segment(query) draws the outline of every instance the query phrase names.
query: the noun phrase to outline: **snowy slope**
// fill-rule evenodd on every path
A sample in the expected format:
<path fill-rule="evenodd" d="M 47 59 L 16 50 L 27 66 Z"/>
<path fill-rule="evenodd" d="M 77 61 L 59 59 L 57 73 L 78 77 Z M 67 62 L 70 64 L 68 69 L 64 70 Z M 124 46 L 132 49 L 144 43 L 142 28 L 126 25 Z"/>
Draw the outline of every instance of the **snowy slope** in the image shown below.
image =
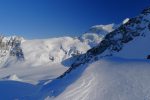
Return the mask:
<path fill-rule="evenodd" d="M 44 39 L 26 40 L 21 37 L 14 36 L 12 37 L 3 37 L 2 40 L 4 44 L 9 48 L 6 49 L 5 47 L 4 50 L 1 46 L 0 51 L 0 78 L 2 80 L 13 80 L 30 83 L 33 84 L 40 84 L 41 80 L 45 81 L 51 79 L 55 78 L 59 76 L 69 68 L 69 67 L 79 54 L 85 53 L 87 50 L 91 48 L 89 44 L 85 42 L 81 41 L 77 38 L 67 37 Z M 74 57 L 71 60 L 70 57 Z"/>
<path fill-rule="evenodd" d="M 48 84 L 43 87 L 42 92 L 44 91 L 44 95 L 48 92 L 47 96 L 43 95 L 48 99 L 45 100 L 149 100 L 150 98 L 150 76 L 149 78 L 150 72 L 149 74 L 150 68 L 150 64 L 148 60 L 136 60 L 126 59 L 111 57 L 112 58 L 98 59 L 100 60 L 93 63 L 89 63 L 87 66 L 83 66 L 73 71 L 65 77 L 62 79 L 55 80 L 54 82 Z"/>
<path fill-rule="evenodd" d="M 52 80 L 51 82 L 47 82 L 42 85 L 33 85 L 25 83 L 12 81 L 0 81 L 0 99 L 7 100 L 12 100 L 16 99 L 23 100 L 149 100 L 150 98 L 150 77 L 149 79 L 150 64 L 148 60 L 135 60 L 118 58 L 112 57 L 108 57 L 110 58 L 104 58 L 92 63 L 90 63 L 85 66 L 80 67 L 76 69 L 62 79 Z M 8 94 L 7 96 L 5 95 Z"/>
<path fill-rule="evenodd" d="M 122 64 L 120 64 L 120 58 L 119 61 L 115 59 L 108 61 L 104 59 L 94 63 L 89 66 L 78 80 L 78 81 L 73 84 L 66 89 L 67 93 L 64 92 L 58 99 L 63 98 L 65 99 L 67 96 L 67 100 L 74 100 L 75 96 L 77 100 L 124 100 L 139 100 L 150 99 L 149 97 L 150 95 L 150 87 L 149 83 L 150 83 L 149 73 L 150 69 L 149 66 L 150 66 L 149 62 L 139 61 L 130 61 L 122 60 Z"/>

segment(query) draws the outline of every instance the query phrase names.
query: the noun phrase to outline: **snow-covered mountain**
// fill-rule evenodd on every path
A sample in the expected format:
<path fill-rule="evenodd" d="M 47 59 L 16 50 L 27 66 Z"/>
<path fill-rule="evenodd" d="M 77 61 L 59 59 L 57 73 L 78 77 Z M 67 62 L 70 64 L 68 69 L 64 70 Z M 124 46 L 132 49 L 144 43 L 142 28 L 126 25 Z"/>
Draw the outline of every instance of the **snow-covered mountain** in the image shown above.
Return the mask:
<path fill-rule="evenodd" d="M 125 58 L 146 59 L 150 53 L 149 50 L 150 50 L 150 46 L 148 45 L 144 45 L 150 42 L 150 26 L 150 8 L 147 9 L 143 10 L 141 14 L 138 16 L 134 18 L 132 18 L 124 24 L 123 24 L 116 29 L 105 36 L 102 41 L 98 45 L 87 51 L 87 53 L 80 56 L 77 61 L 72 65 L 74 66 L 79 65 L 87 62 L 92 58 L 97 56 L 98 54 L 100 57 L 111 56 L 117 56 Z"/>
<path fill-rule="evenodd" d="M 21 44 L 24 40 L 22 37 L 15 36 L 9 37 L 0 36 L 0 53 L 1 51 L 0 56 L 0 64 L 1 66 L 0 67 L 3 66 L 8 59 L 14 57 L 19 60 L 24 60 L 24 56 L 22 51 Z"/>
<path fill-rule="evenodd" d="M 25 57 L 26 61 L 31 63 L 35 62 L 37 63 L 34 63 L 35 66 L 40 65 L 47 63 L 60 63 L 65 60 L 71 57 L 73 57 L 80 54 L 85 53 L 90 47 L 89 45 L 85 43 L 80 41 L 80 40 L 76 38 L 66 37 L 61 37 L 59 38 L 44 39 L 38 40 L 28 40 L 22 43 L 22 46 L 21 44 Z"/>
<path fill-rule="evenodd" d="M 51 97 L 54 96 L 54 100 L 60 100 L 58 99 L 69 100 L 97 100 L 146 100 L 150 99 L 150 94 L 149 85 L 150 81 L 149 74 L 150 69 L 149 68 L 150 65 L 149 60 L 146 60 L 150 52 L 150 47 L 148 44 L 150 41 L 150 8 L 146 8 L 148 9 L 144 9 L 140 15 L 127 21 L 122 25 L 118 28 L 106 35 L 100 43 L 100 44 L 87 51 L 87 53 L 80 55 L 78 58 L 67 71 L 55 80 L 45 85 L 42 89 L 47 95 L 47 100 L 53 100 Z"/>
<path fill-rule="evenodd" d="M 110 24 L 106 25 L 97 25 L 93 26 L 86 32 L 80 37 L 79 38 L 80 40 L 86 42 L 87 43 L 92 47 L 96 46 L 97 45 L 101 42 L 105 35 L 111 32 L 117 28 L 117 25 L 113 24 Z"/>
<path fill-rule="evenodd" d="M 125 19 L 121 25 L 114 26 L 114 24 L 104 25 L 98 25 L 94 26 L 82 36 L 78 38 L 65 37 L 46 39 L 29 40 L 25 40 L 21 38 L 4 39 L 4 37 L 0 39 L 1 51 L 1 61 L 5 62 L 0 64 L 6 67 L 0 69 L 0 79 L 3 81 L 0 81 L 0 99 L 5 100 L 15 100 L 13 99 L 22 100 L 150 100 L 150 79 L 149 75 L 150 67 L 150 62 L 146 59 L 150 53 L 150 47 L 148 44 L 150 41 L 150 8 L 142 10 L 142 13 L 134 18 L 129 19 Z"/>
<path fill-rule="evenodd" d="M 14 38 L 3 38 L 1 44 L 1 61 L 5 62 L 7 63 L 5 67 L 7 67 L 8 63 L 14 64 L 19 60 L 25 60 L 21 63 L 24 63 L 29 64 L 34 66 L 38 66 L 49 63 L 57 63 L 74 56 L 84 53 L 89 49 L 91 48 L 87 43 L 83 42 L 82 42 L 77 38 L 65 37 L 46 39 L 28 40 L 20 40 L 17 36 Z M 5 61 L 4 59 L 5 57 Z"/>
<path fill-rule="evenodd" d="M 107 55 L 112 55 L 129 58 L 147 58 L 147 57 L 149 54 L 150 46 L 148 45 L 145 46 L 145 44 L 149 43 L 150 34 L 150 27 L 149 29 L 150 23 L 150 13 L 149 15 L 150 10 L 149 9 L 145 9 L 140 15 L 134 18 L 132 18 L 126 23 L 122 25 L 117 29 L 110 33 L 106 35 L 102 42 L 96 47 L 88 51 L 89 53 L 96 54 L 103 54 L 104 56 Z"/>
<path fill-rule="evenodd" d="M 59 63 L 71 57 L 77 56 L 77 55 L 85 53 L 91 48 L 95 46 L 102 41 L 103 37 L 108 33 L 114 30 L 114 24 L 110 24 L 106 25 L 99 25 L 93 26 L 89 29 L 90 30 L 79 37 L 74 38 L 70 37 L 51 38 L 49 39 L 41 39 L 27 40 L 21 37 L 15 36 L 9 37 L 5 37 L 1 36 L 1 41 L 2 45 L 0 51 L 3 52 L 4 52 L 0 58 L 1 64 L 2 62 L 4 66 L 4 67 L 8 67 L 8 65 L 13 64 L 17 64 L 15 61 L 24 59 L 23 60 L 25 61 L 21 63 L 31 64 L 29 65 L 34 66 L 40 66 L 44 64 L 53 63 Z M 3 49 L 4 47 L 2 47 L 4 44 L 5 48 L 6 50 Z M 11 56 L 15 56 L 16 57 L 11 57 Z M 6 63 L 5 65 L 4 63 L 5 61 Z"/>

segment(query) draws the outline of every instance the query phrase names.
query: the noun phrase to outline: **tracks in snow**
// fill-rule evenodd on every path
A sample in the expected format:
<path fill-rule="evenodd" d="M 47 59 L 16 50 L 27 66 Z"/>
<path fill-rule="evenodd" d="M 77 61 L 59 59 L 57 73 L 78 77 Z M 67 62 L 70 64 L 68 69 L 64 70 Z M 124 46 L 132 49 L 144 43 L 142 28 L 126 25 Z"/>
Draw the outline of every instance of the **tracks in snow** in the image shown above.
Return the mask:
<path fill-rule="evenodd" d="M 88 96 L 89 93 L 91 88 L 95 85 L 95 79 L 96 79 L 94 75 L 95 74 L 91 74 L 88 76 L 85 77 L 87 78 L 82 79 L 79 84 L 82 84 L 80 86 L 73 89 L 67 92 L 64 97 L 66 100 L 87 100 Z"/>

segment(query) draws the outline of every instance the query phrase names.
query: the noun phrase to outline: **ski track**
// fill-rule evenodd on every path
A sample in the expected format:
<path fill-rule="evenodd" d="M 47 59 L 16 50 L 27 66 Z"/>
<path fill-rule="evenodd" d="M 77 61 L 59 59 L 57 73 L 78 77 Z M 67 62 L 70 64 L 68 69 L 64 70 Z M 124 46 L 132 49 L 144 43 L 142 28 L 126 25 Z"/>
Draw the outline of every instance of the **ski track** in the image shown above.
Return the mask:
<path fill-rule="evenodd" d="M 96 75 L 92 74 L 89 76 L 85 79 L 84 78 L 82 82 L 81 80 L 81 85 L 78 87 L 72 90 L 71 90 L 65 94 L 67 95 L 63 96 L 66 98 L 64 99 L 71 100 L 87 100 L 88 97 L 87 97 L 89 93 L 89 90 L 94 86 L 95 76 Z M 75 97 L 77 98 L 74 98 Z"/>

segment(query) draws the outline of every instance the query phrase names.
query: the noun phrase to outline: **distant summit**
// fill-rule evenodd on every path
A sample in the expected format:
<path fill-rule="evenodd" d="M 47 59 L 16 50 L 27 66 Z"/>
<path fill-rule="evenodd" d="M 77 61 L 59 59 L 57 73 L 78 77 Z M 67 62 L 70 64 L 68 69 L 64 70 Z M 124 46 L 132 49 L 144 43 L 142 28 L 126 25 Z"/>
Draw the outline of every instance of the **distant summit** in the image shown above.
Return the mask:
<path fill-rule="evenodd" d="M 91 27 L 86 33 L 95 33 L 99 35 L 106 35 L 108 33 L 113 31 L 116 27 L 116 25 L 114 24 L 110 24 L 106 25 L 96 25 Z"/>

